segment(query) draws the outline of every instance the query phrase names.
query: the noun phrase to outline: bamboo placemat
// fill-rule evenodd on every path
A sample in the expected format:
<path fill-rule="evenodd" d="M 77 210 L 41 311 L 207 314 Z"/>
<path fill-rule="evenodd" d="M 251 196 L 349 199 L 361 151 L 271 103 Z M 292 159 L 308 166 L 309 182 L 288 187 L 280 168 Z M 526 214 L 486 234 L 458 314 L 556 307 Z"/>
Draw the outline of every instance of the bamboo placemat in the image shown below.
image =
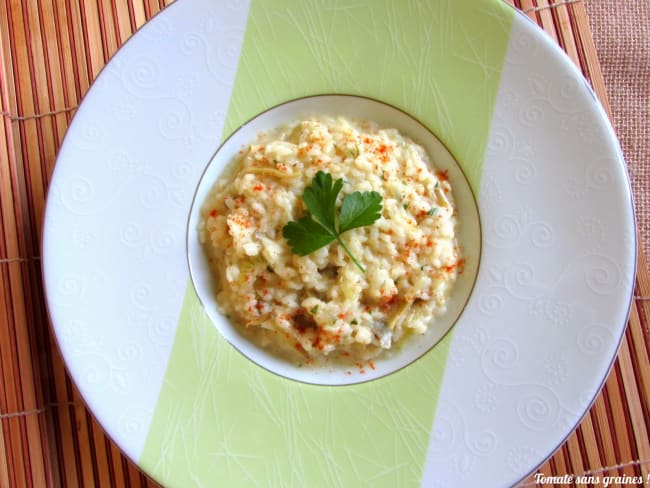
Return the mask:
<path fill-rule="evenodd" d="M 132 33 L 173 0 L 2 0 L 0 7 L 0 189 L 0 319 L 0 487 L 59 486 L 153 487 L 158 486 L 121 453 L 94 420 L 68 377 L 49 328 L 42 288 L 39 249 L 45 195 L 58 148 L 76 107 L 103 66 Z M 650 300 L 650 277 L 644 256 L 639 257 L 635 303 L 616 363 L 602 392 L 576 431 L 538 472 L 546 476 L 578 475 L 639 476 L 650 481 L 650 362 Z M 508 0 L 541 26 L 565 50 L 589 80 L 608 112 L 610 108 L 583 1 Z M 522 485 L 536 485 L 533 476 Z"/>

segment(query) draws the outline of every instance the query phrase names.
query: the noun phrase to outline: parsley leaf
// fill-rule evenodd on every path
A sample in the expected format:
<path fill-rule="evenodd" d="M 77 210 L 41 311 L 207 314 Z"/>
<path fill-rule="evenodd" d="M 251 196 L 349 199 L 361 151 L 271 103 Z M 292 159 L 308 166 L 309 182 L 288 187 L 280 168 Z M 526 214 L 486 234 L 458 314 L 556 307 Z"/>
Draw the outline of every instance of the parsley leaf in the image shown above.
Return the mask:
<path fill-rule="evenodd" d="M 332 242 L 336 239 L 336 235 L 330 232 L 313 219 L 309 214 L 298 220 L 287 223 L 283 230 L 283 235 L 288 241 L 291 246 L 294 253 L 304 256 L 309 254 Z"/>
<path fill-rule="evenodd" d="M 343 180 L 339 179 L 333 183 L 332 178 L 330 174 L 319 171 L 313 179 L 311 187 L 305 188 L 303 195 L 303 200 L 307 208 L 315 220 L 332 234 L 336 236 L 336 203 L 338 195 L 343 185 Z"/>
<path fill-rule="evenodd" d="M 296 221 L 288 222 L 283 229 L 283 235 L 287 240 L 294 253 L 305 256 L 336 240 L 360 270 L 365 273 L 365 269 L 355 258 L 340 237 L 344 232 L 356 228 L 371 225 L 379 219 L 382 206 L 382 196 L 376 192 L 355 192 L 345 196 L 337 219 L 336 201 L 343 185 L 343 179 L 333 180 L 330 174 L 319 171 L 312 180 L 312 185 L 304 190 L 302 199 L 308 210 L 307 215 Z"/>
<path fill-rule="evenodd" d="M 339 234 L 355 228 L 370 225 L 379 219 L 382 208 L 382 196 L 378 193 L 373 191 L 371 192 L 355 192 L 345 196 L 340 210 L 339 221 Z"/>

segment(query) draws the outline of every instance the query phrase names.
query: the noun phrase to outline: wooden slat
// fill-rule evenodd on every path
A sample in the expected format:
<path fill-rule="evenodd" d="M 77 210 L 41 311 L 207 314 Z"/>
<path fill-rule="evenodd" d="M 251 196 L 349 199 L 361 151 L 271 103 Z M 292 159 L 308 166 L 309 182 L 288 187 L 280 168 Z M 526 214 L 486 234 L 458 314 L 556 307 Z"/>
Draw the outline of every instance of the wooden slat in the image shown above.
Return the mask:
<path fill-rule="evenodd" d="M 568 465 L 568 450 L 566 444 L 559 449 L 559 451 L 551 458 L 550 462 L 552 467 L 552 475 L 562 475 L 566 474 L 571 473 L 571 469 Z"/>
<path fill-rule="evenodd" d="M 111 454 L 111 470 L 114 476 L 114 486 L 127 486 L 128 472 L 128 461 L 122 454 L 116 445 L 108 440 L 110 444 Z"/>
<path fill-rule="evenodd" d="M 587 415 L 579 427 L 579 436 L 580 446 L 582 453 L 582 458 L 585 464 L 584 468 L 594 466 L 603 466 L 604 463 L 600 453 L 598 441 L 597 441 L 594 427 L 591 416 Z M 573 471 L 579 473 L 582 471 Z"/>
<path fill-rule="evenodd" d="M 619 459 L 639 460 L 636 447 L 635 436 L 634 421 L 636 417 L 636 405 L 629 405 L 626 400 L 628 395 L 625 377 L 625 369 L 627 362 L 622 359 L 629 355 L 627 339 L 624 336 L 618 359 L 615 366 L 613 377 L 615 378 L 619 388 L 619 394 L 611 398 L 613 406 L 614 424 L 614 430 L 620 425 L 618 437 Z M 634 476 L 637 471 L 637 466 L 627 466 L 623 468 L 623 473 L 630 476 Z"/>
<path fill-rule="evenodd" d="M 2 274 L 0 278 L 0 379 L 0 413 L 9 413 L 11 406 L 11 401 L 8 397 L 12 396 L 13 383 L 11 383 L 13 364 L 10 358 L 10 352 L 3 349 L 4 345 L 9 342 L 8 333 L 13 328 L 12 305 L 8 272 L 5 271 L 6 264 L 1 266 Z M 0 224 L 2 228 L 2 234 L 0 240 L 0 257 L 17 256 L 17 241 L 11 238 L 11 233 L 15 233 L 15 216 L 13 202 L 13 187 L 11 170 L 9 164 L 0 164 Z M 0 29 L 0 110 L 7 111 L 11 109 L 9 105 L 10 94 L 7 79 L 8 74 L 5 68 L 6 46 L 9 41 L 7 33 L 4 29 Z M 7 119 L 3 117 L 0 121 L 0 162 L 9 161 L 12 157 L 11 128 Z M 10 461 L 12 456 L 11 445 L 2 458 L 8 461 L 1 468 L 0 475 L 4 479 L 8 479 Z M 0 22 L 4 22 L 7 17 L 6 6 L 0 5 Z M 3 445 L 8 424 L 2 421 Z"/>
<path fill-rule="evenodd" d="M 583 2 L 571 3 L 567 10 L 573 31 L 577 44 L 577 50 L 581 61 L 580 66 L 584 74 L 589 80 L 591 85 L 609 117 L 612 118 L 611 109 L 601 69 L 592 35 L 586 10 Z"/>
<path fill-rule="evenodd" d="M 594 423 L 597 436 L 597 440 L 602 461 L 602 466 L 612 466 L 619 463 L 614 446 L 614 438 L 612 430 L 609 423 L 609 418 L 607 410 L 606 397 L 606 386 L 604 391 L 600 394 L 591 410 L 590 415 L 595 419 Z"/>
<path fill-rule="evenodd" d="M 48 111 L 51 105 L 50 100 L 50 95 L 52 87 L 46 61 L 44 46 L 44 37 L 41 30 L 39 9 L 29 9 L 23 2 L 22 9 L 26 36 L 29 40 L 27 47 L 30 58 L 29 67 L 29 77 L 31 84 L 30 97 L 32 101 L 34 113 L 42 113 Z M 36 120 L 35 128 L 38 142 L 38 155 L 40 164 L 36 164 L 34 169 L 35 179 L 39 179 L 37 193 L 34 199 L 35 215 L 37 226 L 35 248 L 38 249 L 38 242 L 40 242 L 40 232 L 38 228 L 42 219 L 43 204 L 40 200 L 41 186 L 44 190 L 47 186 L 47 168 L 45 162 L 50 160 L 53 164 L 56 147 L 53 136 L 53 119 L 49 117 L 44 117 Z"/>
<path fill-rule="evenodd" d="M 87 418 L 88 412 L 79 398 L 79 404 L 74 409 L 75 426 L 76 426 L 75 434 L 78 440 L 79 450 L 78 455 L 81 474 L 82 486 L 95 486 L 94 463 L 94 459 L 91 455 L 91 441 L 87 424 Z"/>
<path fill-rule="evenodd" d="M 119 35 L 119 41 L 121 46 L 132 34 L 133 30 L 131 22 L 131 18 L 127 0 L 118 0 L 113 3 L 113 16 Z"/>
<path fill-rule="evenodd" d="M 533 18 L 556 43 L 559 39 L 553 16 L 553 10 L 548 7 L 553 3 L 548 0 L 538 0 L 533 3 L 535 10 Z"/>
<path fill-rule="evenodd" d="M 54 449 L 57 453 L 56 458 L 58 465 L 62 486 L 79 486 L 79 478 L 78 474 L 75 443 L 69 440 L 70 433 L 74 432 L 74 422 L 70 411 L 71 409 L 67 407 L 62 407 L 55 410 L 57 430 L 57 437 L 53 440 L 55 443 Z M 69 395 L 64 369 L 60 365 L 55 363 L 53 366 L 54 377 L 53 378 L 55 393 L 57 401 L 66 403 L 73 400 Z"/>
<path fill-rule="evenodd" d="M 117 31 L 115 22 L 113 22 L 113 9 L 110 3 L 98 3 L 98 10 L 100 29 L 102 34 L 103 44 L 103 52 L 104 62 L 107 62 L 116 52 L 119 46 L 119 36 Z"/>
<path fill-rule="evenodd" d="M 45 73 L 47 77 L 48 97 L 46 109 L 41 107 L 41 111 L 54 111 L 61 107 L 67 106 L 64 94 L 65 90 L 59 43 L 57 36 L 57 30 L 55 13 L 51 1 L 42 1 L 39 18 L 42 43 L 45 51 L 44 58 Z M 51 138 L 48 142 L 45 160 L 45 176 L 49 177 L 53 171 L 55 155 L 61 142 L 68 123 L 65 112 L 50 118 L 52 123 L 51 130 Z"/>
<path fill-rule="evenodd" d="M 143 0 L 133 1 L 133 8 L 132 13 L 133 24 L 132 24 L 134 32 L 141 27 L 145 23 L 147 19 L 144 2 Z"/>
<path fill-rule="evenodd" d="M 113 483 L 110 473 L 110 456 L 109 449 L 107 445 L 107 439 L 103 431 L 96 421 L 89 415 L 87 415 L 87 421 L 89 430 L 92 434 L 92 442 L 91 446 L 96 474 L 97 480 L 97 486 L 101 488 L 109 488 L 113 486 L 124 486 Z"/>
<path fill-rule="evenodd" d="M 644 338 L 646 349 L 646 355 L 650 357 L 650 300 L 647 299 L 650 295 L 650 273 L 646 272 L 650 267 L 647 256 L 644 256 L 639 247 L 639 252 L 637 266 L 637 287 L 636 292 L 638 297 L 647 297 L 646 300 L 637 300 L 637 310 L 640 318 L 641 334 Z M 650 384 L 644 381 L 646 393 L 650 390 Z M 650 401 L 650 394 L 646 394 L 645 397 L 646 401 Z M 650 409 L 647 410 L 650 416 Z"/>
<path fill-rule="evenodd" d="M 580 61 L 576 41 L 574 36 L 568 11 L 568 5 L 564 4 L 550 10 L 559 35 L 559 40 L 560 44 L 567 54 L 577 66 L 580 66 Z"/>
<path fill-rule="evenodd" d="M 62 55 L 69 58 L 71 66 L 69 74 L 69 89 L 74 88 L 74 100 L 79 101 L 83 95 L 87 92 L 90 82 L 89 72 L 86 53 L 83 41 L 83 27 L 79 7 L 79 2 L 74 0 L 53 0 L 57 6 L 57 10 L 61 18 L 61 28 L 64 51 Z"/>
<path fill-rule="evenodd" d="M 72 27 L 70 14 L 65 4 L 59 0 L 49 0 L 52 10 L 56 35 L 52 38 L 48 38 L 48 45 L 56 46 L 56 54 L 52 58 L 52 66 L 56 66 L 61 75 L 62 91 L 55 94 L 54 100 L 56 104 L 52 109 L 59 109 L 76 106 L 79 102 L 84 91 L 80 81 L 82 77 L 79 71 L 80 67 L 77 64 L 75 35 Z M 57 115 L 58 120 L 65 118 L 65 127 L 71 121 L 70 113 Z"/>
<path fill-rule="evenodd" d="M 619 359 L 621 366 L 621 376 L 632 429 L 635 451 L 633 459 L 639 459 L 650 460 L 650 445 L 647 425 L 635 372 L 632 362 L 632 352 L 629 345 L 630 341 L 631 331 L 634 327 L 631 324 L 626 333 L 619 355 Z M 636 314 L 636 308 L 633 308 L 632 320 Z M 645 465 L 640 467 L 647 473 Z"/>
<path fill-rule="evenodd" d="M 133 32 L 173 0 L 0 0 L 0 111 L 28 117 L 23 120 L 11 120 L 3 115 L 0 125 L 0 259 L 11 257 L 23 259 L 0 265 L 0 413 L 19 414 L 0 419 L 0 486 L 52 486 L 157 487 L 124 457 L 85 408 L 67 373 L 47 324 L 38 260 L 30 259 L 38 255 L 44 199 L 58 149 L 74 110 L 32 119 L 28 116 L 76 106 L 104 65 Z M 637 301 L 632 308 L 628 328 L 617 360 L 604 388 L 578 429 L 539 471 L 546 475 L 581 474 L 636 460 L 650 460 L 648 429 L 650 422 L 650 332 L 648 328 L 650 301 Z M 583 71 L 611 117 L 605 87 L 583 2 L 554 0 L 510 0 L 548 33 Z M 640 255 L 636 294 L 650 297 L 650 279 L 645 258 Z M 606 473 L 650 476 L 650 464 L 632 464 Z M 24 413 L 52 403 L 42 414 Z"/>
<path fill-rule="evenodd" d="M 80 10 L 81 12 L 81 19 L 84 26 L 83 33 L 84 33 L 83 40 L 86 52 L 88 54 L 89 70 L 89 74 L 92 81 L 98 75 L 105 63 L 103 40 L 99 20 L 98 3 L 94 2 L 82 2 Z"/>

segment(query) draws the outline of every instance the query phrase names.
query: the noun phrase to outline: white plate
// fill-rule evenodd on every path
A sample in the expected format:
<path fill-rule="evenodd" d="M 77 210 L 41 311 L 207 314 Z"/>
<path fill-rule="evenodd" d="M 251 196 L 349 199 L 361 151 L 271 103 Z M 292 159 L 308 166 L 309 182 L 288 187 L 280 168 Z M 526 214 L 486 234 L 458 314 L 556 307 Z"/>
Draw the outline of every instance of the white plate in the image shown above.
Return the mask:
<path fill-rule="evenodd" d="M 171 486 L 247 484 L 433 486 L 504 486 L 514 484 L 541 464 L 575 428 L 602 386 L 614 359 L 625 328 L 633 286 L 636 249 L 633 207 L 624 162 L 610 124 L 587 84 L 565 55 L 534 25 L 497 0 L 362 3 L 358 1 L 323 2 L 179 0 L 140 30 L 107 65 L 80 106 L 62 145 L 47 199 L 43 244 L 44 281 L 53 328 L 72 378 L 101 424 L 126 453 L 158 481 Z M 476 198 L 482 225 L 482 253 L 475 289 L 453 331 L 416 362 L 391 375 L 360 384 L 334 387 L 309 385 L 272 374 L 238 353 L 218 332 L 204 312 L 190 285 L 185 244 L 187 218 L 200 175 L 222 140 L 237 127 L 268 108 L 293 99 L 321 93 L 347 93 L 378 99 L 410 114 L 435 133 L 463 168 Z"/>

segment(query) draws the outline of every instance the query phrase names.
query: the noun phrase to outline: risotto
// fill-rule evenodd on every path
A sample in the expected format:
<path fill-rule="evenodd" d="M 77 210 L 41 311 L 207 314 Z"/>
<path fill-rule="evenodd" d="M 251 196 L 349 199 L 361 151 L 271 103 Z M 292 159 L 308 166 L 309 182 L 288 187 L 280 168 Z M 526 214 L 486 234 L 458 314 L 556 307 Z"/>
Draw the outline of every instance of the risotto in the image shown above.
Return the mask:
<path fill-rule="evenodd" d="M 215 278 L 215 291 L 219 306 L 245 336 L 282 356 L 307 362 L 330 358 L 349 358 L 354 361 L 366 360 L 398 347 L 408 336 L 422 334 L 436 325 L 436 317 L 443 313 L 454 283 L 463 263 L 456 240 L 457 216 L 447 173 L 436 169 L 422 148 L 393 129 L 379 128 L 375 123 L 338 117 L 312 117 L 262 134 L 240 153 L 216 183 L 202 207 L 199 234 Z M 308 214 L 303 196 L 320 172 L 343 185 L 334 204 L 339 211 L 344 197 L 355 192 L 376 192 L 382 199 L 373 223 L 344 232 L 339 238 L 303 256 L 293 251 L 282 231 L 286 226 Z"/>

